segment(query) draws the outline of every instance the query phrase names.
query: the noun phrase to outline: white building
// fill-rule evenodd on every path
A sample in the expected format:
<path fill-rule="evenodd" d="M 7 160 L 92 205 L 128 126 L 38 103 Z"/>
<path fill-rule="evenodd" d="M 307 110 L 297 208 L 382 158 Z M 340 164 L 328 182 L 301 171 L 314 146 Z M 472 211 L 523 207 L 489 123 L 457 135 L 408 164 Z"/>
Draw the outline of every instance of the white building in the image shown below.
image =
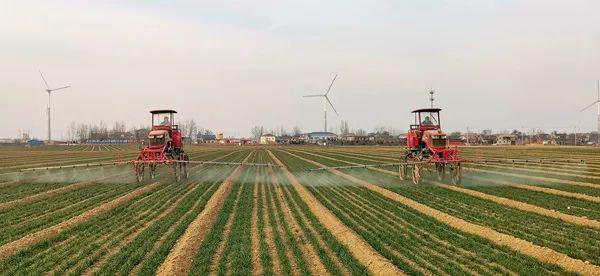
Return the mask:
<path fill-rule="evenodd" d="M 260 137 L 260 144 L 264 145 L 271 144 L 276 144 L 276 136 L 275 136 L 271 134 L 265 134 Z"/>

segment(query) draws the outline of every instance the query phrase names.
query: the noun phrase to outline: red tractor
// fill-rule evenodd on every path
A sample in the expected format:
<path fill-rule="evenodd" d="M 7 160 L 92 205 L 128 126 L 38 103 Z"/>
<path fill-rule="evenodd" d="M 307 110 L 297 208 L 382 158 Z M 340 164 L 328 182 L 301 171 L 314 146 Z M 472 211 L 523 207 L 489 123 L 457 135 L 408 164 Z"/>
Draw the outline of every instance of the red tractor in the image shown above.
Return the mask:
<path fill-rule="evenodd" d="M 412 179 L 415 184 L 420 184 L 423 169 L 435 170 L 440 181 L 444 179 L 446 174 L 446 170 L 449 169 L 454 184 L 459 184 L 461 177 L 461 164 L 459 160 L 458 148 L 450 148 L 447 136 L 441 129 L 440 116 L 441 109 L 437 108 L 425 108 L 412 111 L 415 116 L 415 123 L 411 125 L 407 135 L 407 142 L 408 150 L 404 158 L 404 162 L 400 164 L 399 173 L 402 180 L 406 179 L 407 175 L 408 167 L 412 167 Z"/>
<path fill-rule="evenodd" d="M 184 152 L 183 147 L 182 134 L 174 120 L 174 116 L 177 112 L 173 110 L 154 110 L 149 112 L 152 114 L 152 127 L 148 135 L 149 144 L 142 149 L 137 159 L 132 161 L 138 183 L 143 181 L 145 168 L 147 165 L 149 168 L 150 179 L 154 179 L 156 172 L 157 165 L 161 164 L 165 164 L 173 167 L 176 180 L 179 181 L 183 178 L 186 179 L 188 175 L 187 165 L 190 157 Z"/>

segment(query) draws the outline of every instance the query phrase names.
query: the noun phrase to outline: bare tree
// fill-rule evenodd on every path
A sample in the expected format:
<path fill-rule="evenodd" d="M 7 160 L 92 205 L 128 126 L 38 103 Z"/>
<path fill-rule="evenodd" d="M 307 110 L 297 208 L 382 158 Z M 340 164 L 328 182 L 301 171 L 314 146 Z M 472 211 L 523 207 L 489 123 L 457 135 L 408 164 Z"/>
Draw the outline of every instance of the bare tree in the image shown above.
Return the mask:
<path fill-rule="evenodd" d="M 346 135 L 349 134 L 350 131 L 349 126 L 347 121 L 342 121 L 341 124 L 340 128 L 340 132 L 342 135 Z"/>
<path fill-rule="evenodd" d="M 251 132 L 253 139 L 257 141 L 261 139 L 260 138 L 264 133 L 264 127 L 260 126 L 256 126 L 251 129 Z"/>
<path fill-rule="evenodd" d="M 377 126 L 374 128 L 374 132 L 378 134 L 384 134 L 382 133 L 386 132 L 386 128 L 382 126 Z"/>
<path fill-rule="evenodd" d="M 126 131 L 126 126 L 125 122 L 120 121 L 116 121 L 113 126 L 112 132 L 115 133 L 122 133 Z"/>
<path fill-rule="evenodd" d="M 294 126 L 292 132 L 293 136 L 298 136 L 302 134 L 302 129 L 301 131 L 300 127 L 296 126 Z"/>
<path fill-rule="evenodd" d="M 190 120 L 186 120 L 187 130 L 187 132 L 185 133 L 187 136 L 191 141 L 195 139 L 198 131 L 198 126 L 194 119 L 188 119 Z"/>
<path fill-rule="evenodd" d="M 367 132 L 363 129 L 357 129 L 355 133 L 358 136 L 366 136 L 367 134 Z"/>

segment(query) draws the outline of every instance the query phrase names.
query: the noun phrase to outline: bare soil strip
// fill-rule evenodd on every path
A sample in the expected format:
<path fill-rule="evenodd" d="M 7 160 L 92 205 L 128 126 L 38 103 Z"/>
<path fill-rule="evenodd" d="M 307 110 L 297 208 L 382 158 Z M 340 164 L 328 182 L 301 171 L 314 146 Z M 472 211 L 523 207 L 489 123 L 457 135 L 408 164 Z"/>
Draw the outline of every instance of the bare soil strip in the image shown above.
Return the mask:
<path fill-rule="evenodd" d="M 559 219 L 569 223 L 600 229 L 600 221 L 592 220 L 585 218 L 562 213 L 557 211 L 544 208 L 530 204 L 522 202 L 477 191 L 454 186 L 431 180 L 425 180 L 437 186 L 447 189 L 459 192 L 507 206 L 521 210 L 545 216 Z"/>
<path fill-rule="evenodd" d="M 260 252 L 259 236 L 258 229 L 258 216 L 257 212 L 258 200 L 258 187 L 259 179 L 258 174 L 255 176 L 255 180 L 253 184 L 253 208 L 252 212 L 251 233 L 252 255 L 253 270 L 252 275 L 262 275 L 264 272 L 259 256 Z"/>
<path fill-rule="evenodd" d="M 279 257 L 277 251 L 274 240 L 274 235 L 273 231 L 276 230 L 272 228 L 268 222 L 267 216 L 269 211 L 266 200 L 268 196 L 265 183 L 261 183 L 260 185 L 262 196 L 259 200 L 263 201 L 262 202 L 263 212 L 263 219 L 265 226 L 265 238 L 271 258 L 273 265 L 273 270 L 275 275 L 283 275 L 283 268 Z"/>
<path fill-rule="evenodd" d="M 184 233 L 178 240 L 173 248 L 165 260 L 158 269 L 157 275 L 186 275 L 192 265 L 194 256 L 201 244 L 202 240 L 206 235 L 215 221 L 225 199 L 231 191 L 234 181 L 238 178 L 242 171 L 243 167 L 239 165 L 234 171 L 219 187 L 207 202 L 204 209 L 189 226 Z M 250 153 L 242 162 L 247 162 L 253 153 Z"/>
<path fill-rule="evenodd" d="M 328 274 L 327 270 L 324 265 L 321 261 L 316 251 L 308 242 L 303 243 L 300 241 L 307 241 L 307 239 L 304 235 L 304 233 L 293 216 L 289 204 L 288 206 L 286 202 L 283 193 L 282 189 L 276 175 L 271 167 L 269 167 L 269 174 L 271 174 L 272 183 L 274 184 L 276 194 L 283 207 L 283 213 L 285 217 L 285 220 L 289 222 L 290 227 L 294 235 L 294 241 L 298 243 L 298 246 L 302 252 L 303 257 L 305 257 L 309 266 L 310 271 L 314 275 L 324 275 Z"/>
<path fill-rule="evenodd" d="M 482 177 L 474 176 L 471 178 L 479 180 L 493 183 L 507 185 L 507 186 L 521 189 L 540 192 L 561 196 L 573 198 L 593 202 L 600 203 L 600 197 L 577 193 L 570 192 L 559 190 L 538 186 L 524 184 L 520 184 L 512 182 L 500 180 L 493 179 L 489 179 Z"/>
<path fill-rule="evenodd" d="M 82 222 L 86 221 L 95 216 L 106 212 L 116 207 L 124 202 L 128 201 L 142 194 L 155 188 L 161 184 L 158 181 L 133 191 L 125 195 L 87 211 L 79 215 L 53 226 L 28 235 L 20 239 L 6 244 L 0 247 L 0 260 L 15 253 L 24 247 L 32 245 L 44 239 L 54 236 L 71 227 Z"/>
<path fill-rule="evenodd" d="M 0 203 L 0 210 L 4 209 L 20 204 L 29 202 L 46 197 L 67 192 L 83 187 L 94 184 L 101 181 L 109 178 L 113 178 L 122 175 L 129 172 L 124 172 L 108 177 L 104 177 L 94 181 L 83 181 L 74 183 L 55 189 L 50 190 L 36 194 L 13 200 L 8 202 Z"/>
<path fill-rule="evenodd" d="M 176 208 L 179 203 L 187 196 L 195 190 L 199 184 L 194 184 L 193 186 L 189 186 L 189 189 L 183 194 L 179 196 L 176 200 L 172 202 L 170 206 L 166 209 L 159 215 L 153 219 L 146 222 L 137 228 L 131 233 L 119 241 L 116 245 L 111 248 L 108 248 L 107 253 L 103 256 L 91 267 L 86 271 L 85 275 L 94 275 L 98 269 L 102 267 L 108 260 L 112 256 L 118 252 L 123 246 L 129 243 L 135 239 L 138 235 L 144 231 L 153 224 L 161 219 L 165 217 Z"/>
<path fill-rule="evenodd" d="M 551 182 L 561 184 L 566 184 L 593 188 L 600 189 L 600 184 L 596 184 L 587 182 L 581 182 L 562 179 L 558 179 L 538 176 L 533 176 L 521 174 L 504 172 L 489 170 L 475 168 L 469 167 L 463 167 L 463 169 L 486 173 L 490 173 L 495 174 L 507 176 L 517 177 L 529 179 L 536 180 Z"/>
<path fill-rule="evenodd" d="M 331 169 L 327 171 L 347 179 L 381 195 L 401 203 L 450 226 L 459 230 L 485 238 L 501 246 L 506 246 L 521 253 L 535 258 L 543 262 L 555 264 L 566 270 L 585 275 L 600 275 L 600 267 L 572 258 L 567 255 L 548 248 L 536 245 L 528 241 L 498 232 L 490 228 L 474 224 L 464 220 L 447 214 L 405 197 L 381 187 L 337 170 Z M 295 155 L 297 157 L 318 167 L 325 168 L 326 166 L 315 161 Z"/>
<path fill-rule="evenodd" d="M 232 208 L 232 212 L 230 213 L 222 233 L 222 239 L 220 244 L 215 253 L 212 257 L 211 264 L 209 270 L 209 274 L 216 274 L 218 269 L 219 261 L 221 260 L 223 252 L 228 241 L 228 238 L 230 234 L 235 216 L 240 197 L 242 193 L 243 188 L 241 187 L 238 191 Z"/>
<path fill-rule="evenodd" d="M 404 272 L 397 267 L 389 260 L 384 257 L 374 249 L 356 233 L 349 228 L 329 210 L 323 206 L 307 188 L 303 186 L 279 159 L 269 150 L 268 151 L 270 156 L 281 168 L 303 200 L 304 200 L 312 212 L 325 227 L 343 244 L 348 248 L 355 258 L 369 270 L 373 275 L 404 275 Z"/>

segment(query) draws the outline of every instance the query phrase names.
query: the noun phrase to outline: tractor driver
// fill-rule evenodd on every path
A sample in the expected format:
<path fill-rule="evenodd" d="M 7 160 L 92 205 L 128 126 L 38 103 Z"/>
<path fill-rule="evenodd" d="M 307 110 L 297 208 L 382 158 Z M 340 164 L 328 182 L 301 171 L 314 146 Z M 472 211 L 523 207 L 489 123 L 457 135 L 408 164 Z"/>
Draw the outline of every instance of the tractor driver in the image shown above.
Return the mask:
<path fill-rule="evenodd" d="M 433 123 L 430 118 L 429 116 L 426 116 L 422 123 L 422 125 L 430 126 L 434 124 Z"/>
<path fill-rule="evenodd" d="M 161 122 L 161 125 L 164 126 L 170 126 L 171 123 L 170 122 L 169 117 L 165 116 L 163 120 L 163 122 Z"/>

